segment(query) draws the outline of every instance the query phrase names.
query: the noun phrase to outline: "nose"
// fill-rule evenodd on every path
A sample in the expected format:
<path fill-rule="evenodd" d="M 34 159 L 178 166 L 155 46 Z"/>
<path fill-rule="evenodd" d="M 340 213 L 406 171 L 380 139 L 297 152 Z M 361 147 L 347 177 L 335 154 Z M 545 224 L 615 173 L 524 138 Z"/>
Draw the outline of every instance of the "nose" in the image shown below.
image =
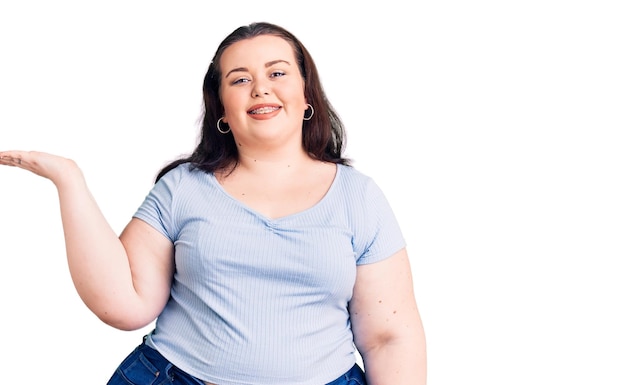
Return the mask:
<path fill-rule="evenodd" d="M 255 81 L 252 90 L 252 97 L 256 97 L 265 96 L 270 94 L 269 92 L 270 88 L 266 81 Z"/>

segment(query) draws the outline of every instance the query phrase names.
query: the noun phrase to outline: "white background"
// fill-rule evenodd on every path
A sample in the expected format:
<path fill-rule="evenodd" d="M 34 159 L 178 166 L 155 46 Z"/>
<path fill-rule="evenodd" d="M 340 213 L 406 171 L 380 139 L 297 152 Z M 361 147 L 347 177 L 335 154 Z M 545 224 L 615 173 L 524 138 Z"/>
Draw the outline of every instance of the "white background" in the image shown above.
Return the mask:
<path fill-rule="evenodd" d="M 159 167 L 195 147 L 203 76 L 218 43 L 235 27 L 259 20 L 277 23 L 294 32 L 313 53 L 328 96 L 348 126 L 348 155 L 356 160 L 355 166 L 377 179 L 396 211 L 408 241 L 417 297 L 428 337 L 429 385 L 483 384 L 626 384 L 626 149 L 626 43 L 625 12 L 618 7 L 619 1 L 462 1 L 412 2 L 395 0 L 370 2 L 298 1 L 37 1 L 4 1 L 0 7 L 0 149 L 44 150 L 73 158 L 81 165 L 91 189 L 112 226 L 120 232 L 148 191 Z M 150 328 L 125 333 L 104 325 L 86 309 L 75 292 L 67 270 L 56 192 L 50 182 L 23 171 L 0 167 L 1 343 L 2 383 L 104 384 L 116 366 Z"/>

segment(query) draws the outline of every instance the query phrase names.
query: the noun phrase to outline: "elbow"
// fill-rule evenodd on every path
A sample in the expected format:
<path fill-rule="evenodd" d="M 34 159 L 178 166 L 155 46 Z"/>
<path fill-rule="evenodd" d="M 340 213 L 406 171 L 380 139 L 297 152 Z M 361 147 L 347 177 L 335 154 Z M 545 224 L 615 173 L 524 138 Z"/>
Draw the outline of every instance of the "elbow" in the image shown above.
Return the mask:
<path fill-rule="evenodd" d="M 126 331 L 134 331 L 142 328 L 148 325 L 155 320 L 157 315 L 147 311 L 143 311 L 136 306 L 122 306 L 118 305 L 113 307 L 107 306 L 90 307 L 90 309 L 95 316 L 101 321 L 107 325 L 119 330 Z"/>
<path fill-rule="evenodd" d="M 364 357 L 371 354 L 375 355 L 379 352 L 383 352 L 398 349 L 405 351 L 425 350 L 425 336 L 421 327 L 412 327 L 406 324 L 404 327 L 400 326 L 391 328 L 382 328 L 378 330 L 367 333 L 360 333 L 360 335 L 355 335 L 355 345 L 358 350 Z"/>
<path fill-rule="evenodd" d="M 367 355 L 367 353 L 378 350 L 392 343 L 396 337 L 391 333 L 380 332 L 376 333 L 372 333 L 365 338 L 355 338 L 355 345 L 359 352 L 363 355 Z"/>
<path fill-rule="evenodd" d="M 104 323 L 116 329 L 123 331 L 134 331 L 142 328 L 150 324 L 154 319 L 143 319 L 136 317 L 117 317 L 110 314 L 106 312 L 102 314 L 96 314 L 99 319 Z"/>

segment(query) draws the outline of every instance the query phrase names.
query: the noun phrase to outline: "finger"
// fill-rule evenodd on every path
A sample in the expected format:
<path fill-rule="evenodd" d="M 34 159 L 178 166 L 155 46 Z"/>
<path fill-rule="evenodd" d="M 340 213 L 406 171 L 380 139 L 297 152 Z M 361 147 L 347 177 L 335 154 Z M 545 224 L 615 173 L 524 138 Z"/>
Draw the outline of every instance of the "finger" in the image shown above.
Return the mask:
<path fill-rule="evenodd" d="M 0 158 L 0 164 L 2 164 L 10 166 L 21 166 L 22 164 L 22 157 L 20 156 L 5 155 L 1 155 Z"/>

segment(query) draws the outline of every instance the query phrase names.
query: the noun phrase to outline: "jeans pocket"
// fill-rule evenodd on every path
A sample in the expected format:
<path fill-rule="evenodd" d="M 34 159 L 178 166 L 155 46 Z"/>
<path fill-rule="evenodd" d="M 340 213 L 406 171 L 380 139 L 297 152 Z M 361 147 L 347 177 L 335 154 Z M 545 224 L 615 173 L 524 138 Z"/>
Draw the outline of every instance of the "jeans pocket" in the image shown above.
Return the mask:
<path fill-rule="evenodd" d="M 349 385 L 367 385 L 365 378 L 365 376 L 363 370 L 357 365 L 356 365 L 346 374 L 347 380 L 346 384 Z"/>
<path fill-rule="evenodd" d="M 355 364 L 349 371 L 345 373 L 335 380 L 325 385 L 367 385 L 365 378 L 364 373 L 360 367 Z"/>
<path fill-rule="evenodd" d="M 366 385 L 363 378 L 348 378 L 346 384 L 349 385 Z"/>
<path fill-rule="evenodd" d="M 160 372 L 146 357 L 141 351 L 135 350 L 121 363 L 107 384 L 108 385 L 151 385 L 155 384 Z"/>

